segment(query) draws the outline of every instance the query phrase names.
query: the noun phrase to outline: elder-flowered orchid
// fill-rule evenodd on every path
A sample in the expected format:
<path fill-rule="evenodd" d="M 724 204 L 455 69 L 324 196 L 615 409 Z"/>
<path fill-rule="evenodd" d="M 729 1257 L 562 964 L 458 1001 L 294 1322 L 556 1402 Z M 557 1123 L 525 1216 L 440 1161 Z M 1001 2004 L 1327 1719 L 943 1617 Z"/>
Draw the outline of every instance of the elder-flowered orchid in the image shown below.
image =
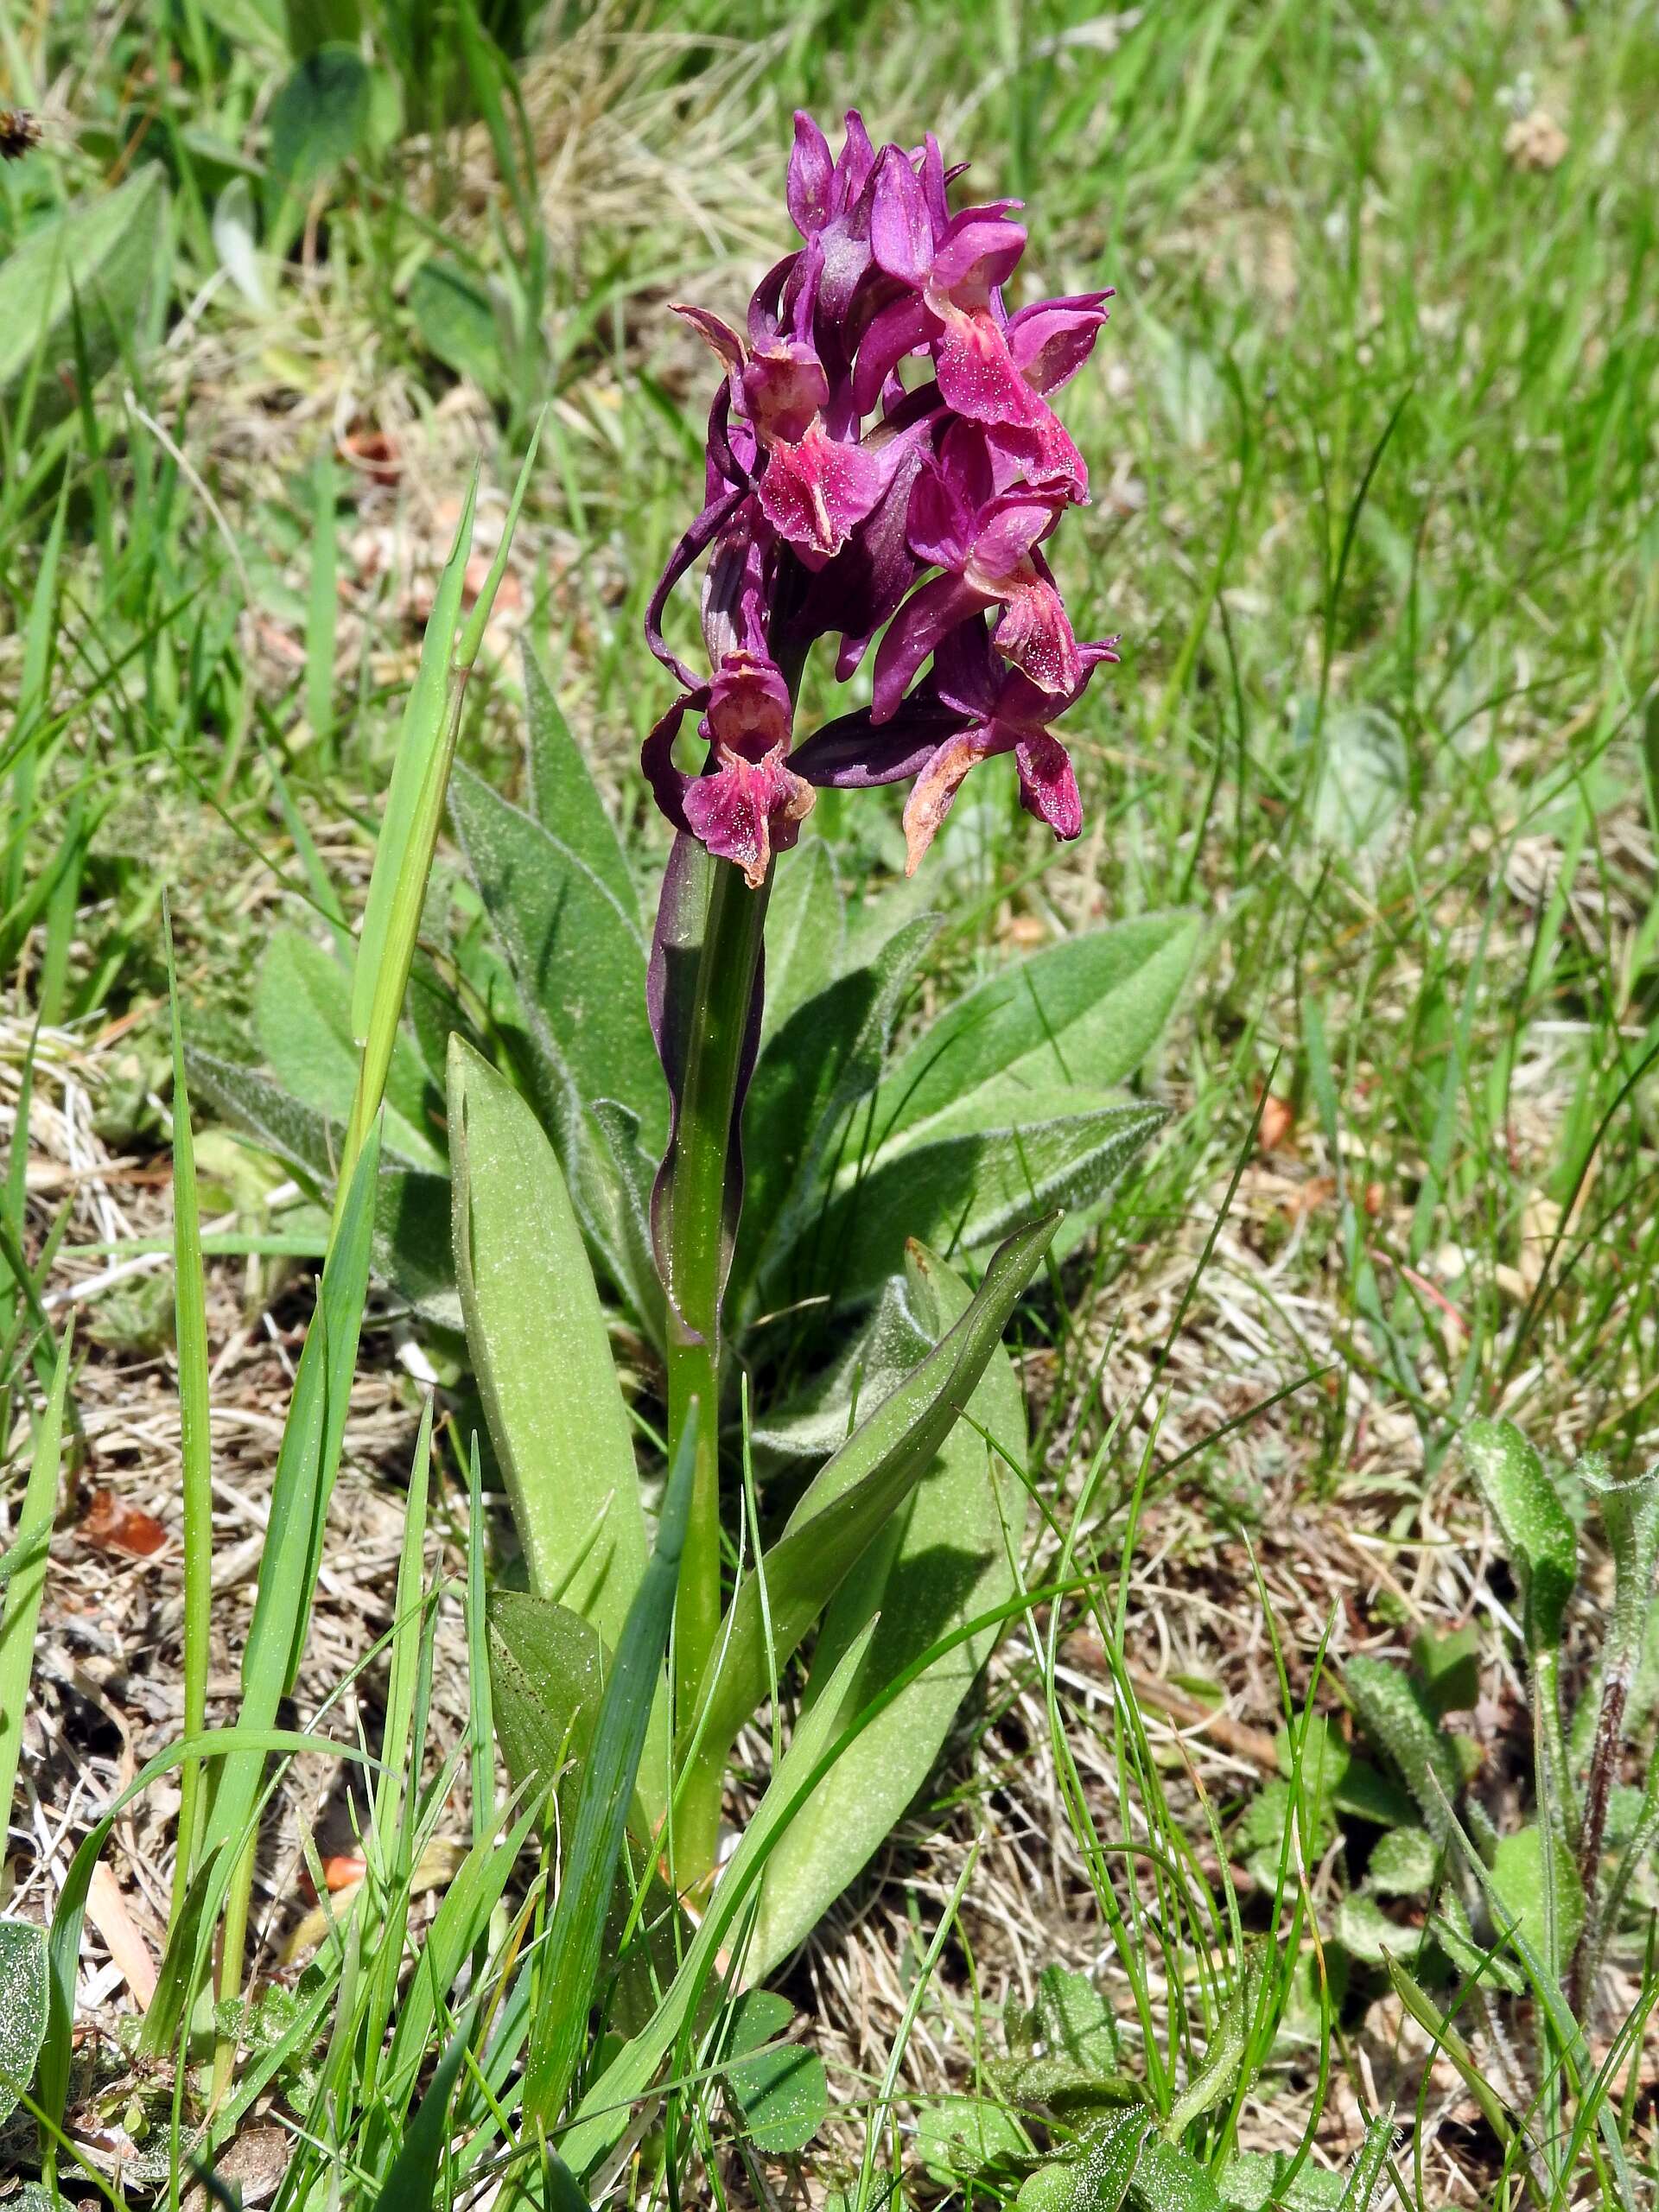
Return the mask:
<path fill-rule="evenodd" d="M 938 647 L 928 682 L 910 695 L 897 715 L 880 723 L 868 708 L 824 726 L 795 755 L 795 768 L 810 781 L 847 786 L 868 786 L 914 779 L 903 817 L 907 849 L 906 874 L 914 874 L 969 771 L 982 760 L 1011 752 L 1014 754 L 1021 805 L 1062 839 L 1076 839 L 1082 828 L 1081 800 L 1070 757 L 1049 726 L 1077 700 L 1096 665 L 1117 661 L 1114 639 L 1075 647 L 1077 673 L 1065 690 L 1044 690 L 995 653 L 982 617 L 953 629 Z"/>
<path fill-rule="evenodd" d="M 815 785 L 917 780 L 905 815 L 910 867 L 917 865 L 971 766 L 1001 752 L 1014 753 L 1022 804 L 1064 839 L 1079 834 L 1082 810 L 1068 756 L 1050 727 L 1077 699 L 1109 648 L 1079 644 L 1043 550 L 1067 507 L 1087 499 L 1087 468 L 1049 402 L 1086 361 L 1107 315 L 1108 291 L 1073 295 L 1008 311 L 1003 295 L 1027 245 L 1011 201 L 950 210 L 950 170 L 931 136 L 918 150 L 874 146 L 855 111 L 838 157 L 810 118 L 798 114 L 785 196 L 803 244 L 761 279 L 741 330 L 697 306 L 677 308 L 719 357 L 725 374 L 710 410 L 704 505 L 672 553 L 647 611 L 647 639 L 683 688 L 645 745 L 646 775 L 671 821 L 760 887 L 776 853 L 792 844 Z M 841 719 L 791 758 L 793 677 L 814 641 L 837 635 L 836 676 L 849 680 L 879 634 L 870 710 Z M 702 677 L 667 645 L 662 623 L 675 585 L 707 554 L 702 620 L 709 675 Z M 708 750 L 701 776 L 686 775 L 672 760 L 676 735 L 692 712 Z"/>

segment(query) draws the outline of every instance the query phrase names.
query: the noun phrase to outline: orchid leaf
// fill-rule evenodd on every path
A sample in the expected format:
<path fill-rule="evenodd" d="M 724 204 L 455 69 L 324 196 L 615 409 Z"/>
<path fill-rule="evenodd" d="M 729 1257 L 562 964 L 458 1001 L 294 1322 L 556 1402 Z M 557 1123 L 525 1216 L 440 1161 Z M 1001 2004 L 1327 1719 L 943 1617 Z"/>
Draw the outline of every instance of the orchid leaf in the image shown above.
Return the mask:
<path fill-rule="evenodd" d="M 604 1316 L 558 1160 L 530 1108 L 506 1080 L 457 1039 L 451 1048 L 449 1099 L 456 1271 L 472 1362 L 535 1593 L 563 1601 L 614 1648 L 646 1564 L 645 1533 L 628 1419 L 613 1363 Z M 660 1734 L 646 1760 L 650 1799 L 659 1802 L 666 1786 Z"/>
<path fill-rule="evenodd" d="M 998 1250 L 967 1309 L 907 1379 L 874 1409 L 809 1485 L 779 1538 L 734 1596 L 716 1644 L 715 1678 L 705 1688 L 695 1727 L 701 1760 L 722 1760 L 738 1730 L 768 1693 L 772 1680 L 856 1563 L 932 1464 L 989 1363 L 1020 1296 L 1039 1264 L 1059 1223 L 1052 1214 L 1018 1231 Z"/>
<path fill-rule="evenodd" d="M 821 837 L 804 837 L 785 868 L 779 869 L 771 896 L 766 930 L 767 996 L 764 1031 L 768 1039 L 805 1002 L 830 987 L 841 968 L 846 934 L 844 904 L 836 880 L 829 847 Z"/>
<path fill-rule="evenodd" d="M 855 1160 L 868 1148 L 868 1129 L 849 1127 L 856 1109 L 876 1088 L 897 1017 L 940 925 L 937 916 L 923 915 L 905 924 L 890 936 L 870 963 L 843 975 L 802 1004 L 763 1050 L 755 1071 L 743 1124 L 748 1185 L 748 1220 L 756 1226 L 738 1274 L 774 1289 L 795 1246 L 815 1255 L 823 1224 L 824 1187 L 845 1160 Z"/>
<path fill-rule="evenodd" d="M 875 1304 L 836 1360 L 794 1398 L 754 1423 L 750 1440 L 755 1451 L 785 1459 L 827 1457 L 848 1440 L 861 1416 L 885 1399 L 933 1346 L 919 1322 L 902 1278 L 890 1279 Z"/>
<path fill-rule="evenodd" d="M 162 165 L 150 162 L 114 190 L 98 191 L 33 227 L 0 263 L 0 403 L 9 410 L 25 385 L 33 380 L 30 422 L 36 433 L 73 408 L 79 380 L 59 376 L 59 367 L 81 359 L 93 379 L 111 370 L 130 346 L 162 276 L 167 232 L 168 193 Z"/>
<path fill-rule="evenodd" d="M 0 2122 L 6 2120 L 32 2082 L 48 2024 L 49 1999 L 46 1932 L 30 1922 L 0 1917 Z"/>
<path fill-rule="evenodd" d="M 1158 1103 L 1100 1100 L 1088 1092 L 1034 1099 L 1037 1111 L 1059 1107 L 1050 1117 L 1006 1127 L 964 1126 L 880 1158 L 862 1179 L 849 1179 L 827 1208 L 818 1241 L 827 1288 L 847 1303 L 869 1296 L 900 1266 L 906 1232 L 949 1250 L 980 1251 L 1007 1234 L 1014 1224 L 1047 1208 L 1084 1209 L 1109 1192 L 1168 1117 Z M 960 1122 L 972 1123 L 971 1111 L 963 1109 Z"/>
<path fill-rule="evenodd" d="M 588 761 L 567 721 L 549 677 L 535 652 L 526 643 L 523 657 L 528 761 L 535 816 L 539 823 L 587 866 L 612 896 L 637 937 L 644 937 L 637 889 L 624 848 L 603 803 Z"/>
<path fill-rule="evenodd" d="M 296 930 L 283 930 L 273 938 L 262 962 L 255 995 L 254 1018 L 262 1052 L 289 1094 L 344 1127 L 350 1113 L 360 1055 L 353 1035 L 351 976 L 330 951 Z M 431 1092 L 417 1052 L 408 1034 L 398 1033 L 386 1080 L 383 1154 L 441 1176 L 446 1166 L 443 1152 L 432 1134 L 432 1108 L 440 1103 Z"/>
<path fill-rule="evenodd" d="M 962 1419 L 948 1432 L 937 1456 L 842 1580 L 823 1618 L 806 1693 L 809 1704 L 853 1639 L 874 1622 L 876 1630 L 855 1694 L 863 1705 L 952 1629 L 989 1611 L 1012 1596 L 1030 1502 L 1018 1472 L 1026 1453 L 1024 1395 L 1007 1353 L 995 1342 Z M 989 1652 L 995 1631 L 987 1630 L 947 1653 L 915 1680 L 860 1736 L 773 1853 L 764 1878 L 750 1955 L 751 1971 L 762 1977 L 800 1942 L 876 1850 L 928 1777 L 963 1698 Z M 906 1294 L 917 1336 L 936 1345 L 969 1311 L 969 1289 L 937 1255 L 914 1246 L 908 1255 Z"/>
<path fill-rule="evenodd" d="M 667 1099 L 645 1010 L 645 950 L 635 914 L 586 858 L 463 767 L 451 782 L 451 811 L 473 877 L 514 975 L 568 1161 L 587 1108 L 601 1098 L 618 1099 L 639 1116 L 646 1152 L 659 1154 L 667 1136 Z"/>
<path fill-rule="evenodd" d="M 1001 972 L 957 1001 L 906 1050 L 882 1080 L 872 1121 L 877 1144 L 918 1135 L 943 1116 L 1003 1125 L 1036 1118 L 1020 1103 L 1026 1094 L 1061 1086 L 1101 1090 L 1128 1080 L 1142 1064 L 1166 1023 L 1197 950 L 1201 924 L 1192 912 L 1146 916 L 1064 940 Z"/>
<path fill-rule="evenodd" d="M 694 2022 L 721 1948 L 728 1943 L 779 1834 L 796 1815 L 796 1802 L 834 1747 L 850 1718 L 849 1692 L 865 1656 L 868 1637 L 853 1644 L 818 1703 L 800 1719 L 782 1758 L 722 1872 L 673 1983 L 645 2027 L 624 2046 L 591 2083 L 577 2109 L 575 2124 L 560 2143 L 563 2154 L 574 2171 L 585 2176 L 604 2158 L 628 2125 L 632 2105 L 647 2092 L 663 2063 Z"/>

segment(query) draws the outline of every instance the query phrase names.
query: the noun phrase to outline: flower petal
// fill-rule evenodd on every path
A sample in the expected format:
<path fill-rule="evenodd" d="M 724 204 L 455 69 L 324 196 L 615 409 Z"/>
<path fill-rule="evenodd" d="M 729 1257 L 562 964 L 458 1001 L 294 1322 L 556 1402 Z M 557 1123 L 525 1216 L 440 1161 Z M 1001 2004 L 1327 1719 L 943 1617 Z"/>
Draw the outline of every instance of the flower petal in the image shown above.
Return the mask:
<path fill-rule="evenodd" d="M 800 823 L 816 802 L 813 789 L 785 766 L 782 746 L 772 748 L 758 762 L 721 747 L 715 772 L 692 781 L 684 791 L 683 804 L 688 827 L 710 852 L 741 867 L 751 888 L 758 890 L 765 880 L 773 849 L 785 849 L 796 841 Z"/>
<path fill-rule="evenodd" d="M 901 359 L 928 344 L 938 332 L 938 324 L 918 294 L 906 292 L 876 312 L 860 343 L 854 375 L 853 398 L 859 414 L 869 413 L 880 400 L 886 381 Z"/>
<path fill-rule="evenodd" d="M 943 639 L 958 625 L 982 610 L 990 601 L 963 576 L 948 574 L 931 580 L 912 593 L 892 620 L 878 650 L 874 667 L 872 714 L 877 724 L 893 718 L 911 681 Z"/>
<path fill-rule="evenodd" d="M 759 491 L 760 506 L 779 535 L 806 553 L 827 559 L 845 546 L 851 531 L 869 514 L 883 488 L 886 474 L 879 457 L 855 442 L 830 439 L 821 421 L 814 423 L 798 442 L 779 442 L 772 447 Z"/>
<path fill-rule="evenodd" d="M 906 842 L 906 876 L 913 875 L 954 802 L 957 790 L 973 767 L 984 757 L 973 733 L 960 733 L 939 747 L 919 774 L 904 809 L 903 823 Z"/>
<path fill-rule="evenodd" d="M 924 189 L 909 159 L 897 145 L 884 147 L 875 170 L 870 218 L 870 241 L 876 263 L 887 275 L 918 289 L 926 281 L 934 251 L 933 228 Z"/>
<path fill-rule="evenodd" d="M 794 143 L 788 167 L 786 196 L 787 210 L 798 232 L 805 238 L 823 227 L 830 219 L 834 166 L 825 136 L 812 117 L 798 109 L 794 113 Z"/>
<path fill-rule="evenodd" d="M 1035 731 L 1020 737 L 1014 747 L 1021 804 L 1028 812 L 1046 823 L 1059 840 L 1071 841 L 1080 836 L 1083 820 L 1081 799 L 1071 761 L 1064 744 L 1046 731 Z"/>
<path fill-rule="evenodd" d="M 1043 691 L 1063 696 L 1081 686 L 1084 671 L 1074 633 L 1058 588 L 1032 563 L 1026 563 L 1016 575 L 1003 581 L 1003 610 L 992 635 L 996 649 Z"/>
<path fill-rule="evenodd" d="M 1086 363 L 1108 316 L 1108 303 L 1115 295 L 1110 289 L 1038 302 L 1020 310 L 1008 321 L 1007 336 L 1011 355 L 1031 388 L 1045 396 L 1061 387 Z"/>

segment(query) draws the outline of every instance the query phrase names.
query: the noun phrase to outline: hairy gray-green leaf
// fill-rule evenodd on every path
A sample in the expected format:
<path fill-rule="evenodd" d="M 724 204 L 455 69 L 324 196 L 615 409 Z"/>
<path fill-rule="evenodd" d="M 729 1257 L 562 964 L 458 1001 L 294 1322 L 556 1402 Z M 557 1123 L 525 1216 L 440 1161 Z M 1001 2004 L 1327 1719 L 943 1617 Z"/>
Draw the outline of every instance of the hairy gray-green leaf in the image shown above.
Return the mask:
<path fill-rule="evenodd" d="M 917 2113 L 917 2152 L 930 2177 L 943 2189 L 955 2189 L 1004 2158 L 1018 2158 L 1027 2154 L 1027 2138 L 1016 2120 L 992 2101 L 970 2094 L 923 2103 Z"/>
<path fill-rule="evenodd" d="M 49 1999 L 45 1931 L 30 1923 L 0 1917 L 0 2123 L 8 2118 L 32 2082 L 48 2025 Z"/>
<path fill-rule="evenodd" d="M 1415 1688 L 1399 1669 L 1385 1662 L 1361 1656 L 1348 1661 L 1344 1677 L 1361 1725 L 1370 1739 L 1391 1759 L 1422 1814 L 1425 1825 L 1438 1841 L 1444 1842 L 1449 1825 L 1449 1809 L 1460 1794 L 1461 1778 L 1455 1754 Z"/>
<path fill-rule="evenodd" d="M 843 1444 L 856 1426 L 859 1417 L 883 1401 L 932 1347 L 916 1317 L 904 1282 L 895 1278 L 886 1284 L 877 1302 L 840 1356 L 798 1396 L 764 1416 L 753 1426 L 751 1440 L 757 1452 L 773 1453 L 784 1459 L 825 1457 Z"/>
<path fill-rule="evenodd" d="M 1120 2072 L 1116 2031 L 1109 2005 L 1087 1975 L 1051 1965 L 1039 1974 L 1033 2006 L 1010 2005 L 1007 2031 L 1011 2057 L 990 2069 L 998 2087 L 1011 2101 L 1024 2106 L 1042 2105 L 1062 2115 L 1139 2101 L 1138 2088 Z"/>
<path fill-rule="evenodd" d="M 829 988 L 838 971 L 845 940 L 844 908 L 828 844 L 810 835 L 802 840 L 785 867 L 779 869 L 771 897 L 766 925 L 766 996 L 764 1032 L 769 1039 L 803 1003 Z"/>
<path fill-rule="evenodd" d="M 167 224 L 168 197 L 162 166 L 152 162 L 113 191 L 96 193 L 33 227 L 0 265 L 0 404 L 8 409 L 37 366 L 30 420 L 37 432 L 75 404 L 75 384 L 56 373 L 76 359 L 75 318 L 79 314 L 86 362 L 95 379 L 111 369 L 131 345 L 159 273 Z"/>
<path fill-rule="evenodd" d="M 254 1021 L 264 1056 L 288 1092 L 344 1128 L 350 1113 L 361 1055 L 353 1035 L 351 977 L 331 952 L 296 930 L 282 930 L 273 937 L 262 959 L 255 993 Z M 447 1172 L 444 1154 L 432 1135 L 426 1074 L 411 1039 L 399 1033 L 386 1081 L 384 1153 L 439 1176 Z"/>
<path fill-rule="evenodd" d="M 501 1076 L 458 1039 L 452 1044 L 449 1093 L 456 1271 L 472 1362 L 536 1594 L 559 1599 L 614 1647 L 646 1564 L 645 1531 L 629 1424 L 613 1363 L 605 1319 L 558 1161 L 529 1106 Z M 658 1731 L 647 1748 L 648 1798 L 661 1802 L 666 1745 Z"/>
<path fill-rule="evenodd" d="M 1070 1211 L 1090 1206 L 1111 1189 L 1168 1116 L 1158 1104 L 1099 1100 L 1091 1093 L 1046 1094 L 1033 1100 L 1039 1119 L 1012 1127 L 968 1127 L 948 1132 L 953 1116 L 940 1116 L 926 1140 L 883 1156 L 862 1179 L 849 1177 L 826 1211 L 818 1243 L 823 1287 L 849 1303 L 869 1295 L 901 1265 L 905 1242 L 910 1235 L 951 1250 L 979 1251 L 1007 1234 L 1016 1223 L 1056 1205 Z"/>
<path fill-rule="evenodd" d="M 874 1411 L 810 1484 L 779 1539 L 737 1592 L 716 1646 L 717 1680 L 704 1695 L 696 1723 L 702 1759 L 722 1758 L 739 1729 L 767 1694 L 775 1668 L 782 1667 L 847 1574 L 929 1467 L 978 1383 L 1017 1302 L 1052 1238 L 1059 1218 L 1051 1215 L 1011 1236 L 995 1255 L 967 1311 L 908 1379 Z"/>
<path fill-rule="evenodd" d="M 1552 1868 L 1546 1869 L 1542 1827 L 1530 1824 L 1502 1837 L 1491 1866 L 1491 1881 L 1508 1914 L 1513 1916 L 1558 1977 L 1563 1973 L 1584 1925 L 1586 1902 L 1573 1854 L 1559 1834 L 1555 1836 Z M 1553 1916 L 1554 1942 L 1547 1939 Z"/>
<path fill-rule="evenodd" d="M 897 1016 L 940 925 L 938 916 L 922 915 L 894 930 L 868 963 L 841 976 L 800 1006 L 760 1055 L 745 1109 L 746 1218 L 752 1225 L 737 1254 L 734 1284 L 755 1278 L 771 1296 L 782 1289 L 789 1265 L 813 1275 L 821 1246 L 826 1185 L 846 1163 L 864 1158 L 870 1147 L 868 1106 L 880 1077 Z"/>
<path fill-rule="evenodd" d="M 1156 2150 L 1165 2147 L 1153 2132 L 1152 2114 L 1142 2111 L 1121 2113 L 1098 2123 L 1079 2143 L 1071 2156 L 1041 2167 L 1023 2183 L 1016 2200 L 1018 2212 L 1117 2212 L 1126 2202 L 1143 2164 Z"/>
<path fill-rule="evenodd" d="M 1420 1897 L 1427 1895 L 1433 1885 L 1440 1856 L 1433 1838 L 1422 1827 L 1407 1827 L 1391 1830 L 1379 1839 L 1367 1867 L 1367 1878 L 1372 1889 L 1381 1895 Z"/>
<path fill-rule="evenodd" d="M 1065 940 L 1001 972 L 956 1001 L 911 1045 L 883 1079 L 877 1096 L 873 1125 L 878 1144 L 918 1135 L 938 1116 L 962 1109 L 982 1125 L 1009 1125 L 1034 1119 L 1023 1103 L 1030 1093 L 1064 1088 L 1105 1089 L 1134 1075 L 1165 1027 L 1192 962 L 1201 927 L 1196 914 L 1180 912 L 1143 917 Z"/>
<path fill-rule="evenodd" d="M 642 927 L 639 896 L 625 849 L 607 813 L 586 757 L 570 729 L 549 678 L 533 649 L 526 642 L 523 655 L 528 760 L 536 817 L 540 824 L 581 859 L 607 889 L 637 933 Z"/>
<path fill-rule="evenodd" d="M 931 1469 L 922 1475 L 842 1580 L 824 1617 L 807 1690 L 809 1703 L 855 1637 L 874 1621 L 877 1624 L 855 1694 L 866 1703 L 936 1642 L 1013 1596 L 1030 1501 L 1020 1476 L 1027 1446 L 1023 1395 L 1007 1352 L 995 1344 L 961 1419 L 947 1435 Z M 861 1735 L 772 1854 L 764 1878 L 750 1956 L 753 1973 L 762 1976 L 800 1942 L 874 1853 L 929 1776 L 963 1698 L 990 1650 L 996 1631 L 988 1629 L 954 1648 L 916 1679 Z M 938 1344 L 969 1311 L 971 1293 L 934 1254 L 912 1247 L 906 1285 L 917 1335 Z"/>
<path fill-rule="evenodd" d="M 794 2008 L 788 1999 L 771 1991 L 751 1989 L 740 1993 L 733 2005 L 725 2043 L 726 2063 L 721 2078 L 747 2140 L 758 2150 L 772 2156 L 788 2155 L 804 2149 L 822 2124 L 829 2107 L 828 2085 L 821 2057 L 804 2044 L 780 2042 L 793 2017 Z"/>
<path fill-rule="evenodd" d="M 1529 1652 L 1554 1656 L 1559 1649 L 1565 1611 L 1577 1578 L 1577 1545 L 1573 1526 L 1540 1457 L 1519 1429 L 1509 1421 L 1480 1421 L 1465 1423 L 1459 1435 L 1460 1446 L 1503 1539 L 1508 1561 L 1522 1592 Z"/>

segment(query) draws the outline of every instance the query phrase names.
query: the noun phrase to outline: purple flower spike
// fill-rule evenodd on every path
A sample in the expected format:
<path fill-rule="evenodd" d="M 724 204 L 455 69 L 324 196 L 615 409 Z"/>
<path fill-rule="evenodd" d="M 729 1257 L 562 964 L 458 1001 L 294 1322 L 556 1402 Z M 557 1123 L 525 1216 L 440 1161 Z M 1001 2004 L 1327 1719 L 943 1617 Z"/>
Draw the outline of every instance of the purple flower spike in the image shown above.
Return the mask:
<path fill-rule="evenodd" d="M 785 200 L 802 245 L 764 275 L 739 326 L 695 306 L 677 309 L 716 353 L 725 375 L 709 416 L 703 507 L 675 549 L 647 609 L 651 646 L 679 681 L 680 696 L 646 741 L 642 761 L 659 804 L 677 829 L 761 885 L 776 854 L 794 842 L 817 785 L 913 782 L 905 816 L 910 868 L 918 863 L 973 765 L 1012 752 L 1023 805 L 1063 839 L 1079 835 L 1082 807 L 1067 751 L 1052 728 L 1111 648 L 1079 643 L 1044 550 L 1065 510 L 1087 496 L 1085 466 L 1050 401 L 1086 364 L 1108 315 L 1104 289 L 1009 308 L 1004 299 L 1027 241 L 1012 201 L 950 209 L 951 168 L 930 135 L 919 149 L 874 145 L 855 110 L 837 155 L 810 117 L 797 114 Z M 791 755 L 791 687 L 784 676 L 825 635 L 838 635 L 836 676 L 846 682 L 876 644 L 872 707 L 833 721 Z M 671 593 L 700 561 L 707 678 L 669 648 L 663 631 Z M 676 767 L 673 745 L 690 713 L 709 749 L 699 777 Z"/>

